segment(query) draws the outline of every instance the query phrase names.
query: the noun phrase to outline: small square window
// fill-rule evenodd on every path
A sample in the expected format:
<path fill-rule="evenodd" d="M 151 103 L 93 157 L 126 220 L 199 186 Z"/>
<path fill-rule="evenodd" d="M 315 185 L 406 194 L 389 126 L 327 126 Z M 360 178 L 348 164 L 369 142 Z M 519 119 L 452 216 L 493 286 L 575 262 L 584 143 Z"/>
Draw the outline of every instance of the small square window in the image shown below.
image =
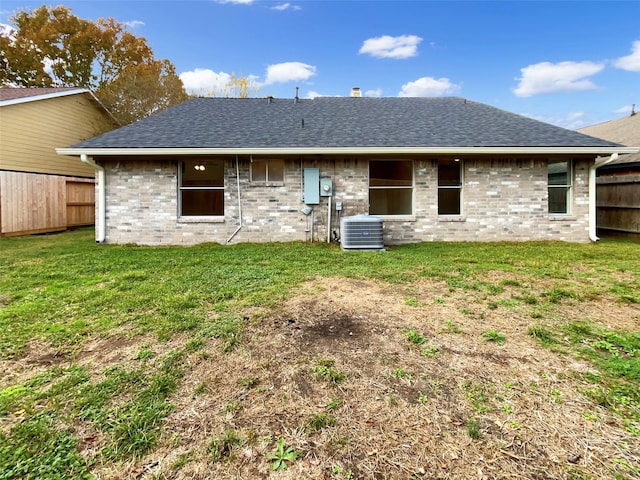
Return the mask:
<path fill-rule="evenodd" d="M 262 160 L 258 159 L 259 160 L 252 160 L 250 173 L 252 182 L 279 183 L 284 182 L 284 161 L 279 159 Z"/>

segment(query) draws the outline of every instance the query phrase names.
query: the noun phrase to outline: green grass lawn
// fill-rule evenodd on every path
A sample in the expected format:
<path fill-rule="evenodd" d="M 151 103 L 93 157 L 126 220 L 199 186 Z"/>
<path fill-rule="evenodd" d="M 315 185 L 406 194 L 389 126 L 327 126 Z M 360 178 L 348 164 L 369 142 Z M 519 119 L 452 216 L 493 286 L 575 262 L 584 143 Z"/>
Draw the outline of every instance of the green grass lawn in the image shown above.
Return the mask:
<path fill-rule="evenodd" d="M 162 432 L 164 419 L 176 408 L 172 399 L 190 365 L 185 359 L 210 339 L 217 339 L 229 355 L 243 342 L 244 312 L 252 309 L 273 310 L 290 297 L 301 283 L 320 276 L 371 279 L 390 284 L 407 286 L 424 279 L 443 281 L 451 291 L 482 292 L 489 297 L 487 308 L 498 309 L 520 304 L 531 316 L 530 336 L 538 343 L 566 355 L 589 360 L 595 369 L 586 378 L 592 385 L 583 392 L 586 397 L 620 415 L 632 435 L 640 436 L 640 325 L 629 331 L 604 330 L 588 320 L 566 323 L 554 315 L 554 305 L 567 299 L 578 302 L 604 300 L 631 305 L 640 304 L 640 245 L 619 240 L 604 240 L 596 244 L 536 243 L 429 243 L 392 247 L 385 252 L 344 252 L 336 245 L 300 243 L 219 245 L 209 244 L 190 247 L 152 247 L 95 245 L 91 228 L 60 234 L 0 239 L 0 362 L 4 363 L 0 385 L 0 479 L 91 478 L 94 465 L 133 459 L 153 450 Z M 115 336 L 152 338 L 159 342 L 169 342 L 183 334 L 189 341 L 158 355 L 153 348 L 140 348 L 134 366 L 115 364 L 98 373 L 73 360 L 88 342 Z M 41 345 L 69 360 L 64 366 L 54 365 L 16 380 L 8 369 Z M 510 299 L 492 298 L 506 287 L 519 288 L 517 277 L 525 274 L 534 287 Z M 82 451 L 79 429 L 89 429 L 102 438 L 98 451 Z M 508 346 L 509 338 L 488 328 L 482 341 Z M 640 475 L 637 465 L 620 469 L 618 479 Z M 409 297 L 405 304 L 419 308 L 420 301 Z M 494 283 L 486 279 L 493 275 L 502 279 Z"/>

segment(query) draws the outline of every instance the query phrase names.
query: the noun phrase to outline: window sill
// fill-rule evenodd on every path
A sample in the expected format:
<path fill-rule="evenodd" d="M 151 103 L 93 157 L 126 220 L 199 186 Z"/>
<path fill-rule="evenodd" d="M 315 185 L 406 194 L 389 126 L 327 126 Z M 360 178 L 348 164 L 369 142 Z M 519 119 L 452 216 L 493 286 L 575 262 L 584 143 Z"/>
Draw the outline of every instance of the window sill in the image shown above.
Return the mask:
<path fill-rule="evenodd" d="M 193 223 L 224 223 L 225 219 L 224 216 L 182 216 L 177 219 L 177 223 L 184 223 L 188 224 Z"/>
<path fill-rule="evenodd" d="M 552 221 L 576 221 L 577 217 L 571 215 L 565 214 L 550 214 L 549 216 L 549 220 Z"/>
<path fill-rule="evenodd" d="M 466 218 L 465 216 L 455 215 L 440 215 L 442 216 L 438 216 L 438 221 L 441 222 L 466 222 Z"/>
<path fill-rule="evenodd" d="M 413 215 L 382 215 L 372 214 L 372 216 L 378 217 L 383 219 L 384 222 L 412 222 L 416 221 L 416 217 Z"/>
<path fill-rule="evenodd" d="M 250 181 L 250 186 L 255 187 L 280 187 L 284 186 L 284 182 L 274 182 L 256 181 L 252 181 L 251 183 Z"/>

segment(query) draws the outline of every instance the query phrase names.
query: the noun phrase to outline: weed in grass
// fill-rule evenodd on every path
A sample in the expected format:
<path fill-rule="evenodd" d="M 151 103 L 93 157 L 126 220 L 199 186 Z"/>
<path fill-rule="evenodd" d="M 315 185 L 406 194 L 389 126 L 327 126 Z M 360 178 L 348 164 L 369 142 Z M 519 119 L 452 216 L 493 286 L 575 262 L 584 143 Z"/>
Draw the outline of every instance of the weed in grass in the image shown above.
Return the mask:
<path fill-rule="evenodd" d="M 194 396 L 199 396 L 204 395 L 211 392 L 212 391 L 210 386 L 209 386 L 207 382 L 200 382 L 195 387 L 193 392 Z"/>
<path fill-rule="evenodd" d="M 207 451 L 211 456 L 212 462 L 218 462 L 224 459 L 233 459 L 234 447 L 244 444 L 242 440 L 235 431 L 231 429 L 227 429 L 222 437 L 212 439 L 207 446 Z"/>
<path fill-rule="evenodd" d="M 247 389 L 251 389 L 257 387 L 259 384 L 259 379 L 256 377 L 251 376 L 247 377 L 242 377 L 237 380 L 237 384 Z"/>
<path fill-rule="evenodd" d="M 513 279 L 504 279 L 499 282 L 501 286 L 519 287 L 522 286 L 521 282 L 517 280 Z"/>
<path fill-rule="evenodd" d="M 387 398 L 389 405 L 394 407 L 398 406 L 398 402 L 396 397 L 394 396 L 396 395 L 389 395 Z"/>
<path fill-rule="evenodd" d="M 461 385 L 462 390 L 465 391 L 466 398 L 471 401 L 474 408 L 477 413 L 484 413 L 490 411 L 491 409 L 490 399 L 488 386 L 481 382 L 474 382 L 466 380 Z"/>
<path fill-rule="evenodd" d="M 505 343 L 506 341 L 506 335 L 494 329 L 490 329 L 490 330 L 485 331 L 481 334 L 487 341 L 491 341 L 497 343 L 501 345 Z"/>
<path fill-rule="evenodd" d="M 528 334 L 537 340 L 538 342 L 544 346 L 549 346 L 558 343 L 558 341 L 555 337 L 551 330 L 541 325 L 532 325 L 528 327 Z"/>
<path fill-rule="evenodd" d="M 0 431 L 0 479 L 64 479 L 68 478 L 79 479 L 92 479 L 87 461 L 77 450 L 77 439 L 65 431 L 56 430 L 52 417 L 43 414 L 39 414 L 24 421 L 12 428 L 9 437 Z"/>
<path fill-rule="evenodd" d="M 502 409 L 505 413 L 510 414 L 514 413 L 513 412 L 513 408 L 510 405 L 506 404 L 505 403 L 502 407 Z"/>
<path fill-rule="evenodd" d="M 445 327 L 440 329 L 438 332 L 439 333 L 462 334 L 466 333 L 463 329 L 459 327 L 456 323 L 451 320 L 447 320 L 445 323 Z"/>
<path fill-rule="evenodd" d="M 422 348 L 420 352 L 422 356 L 425 356 L 430 358 L 434 358 L 438 355 L 439 351 L 439 347 L 432 345 Z"/>
<path fill-rule="evenodd" d="M 277 446 L 275 452 L 269 453 L 267 459 L 271 461 L 271 466 L 272 470 L 286 470 L 288 466 L 287 462 L 293 462 L 299 457 L 299 453 L 295 451 L 292 447 L 285 445 L 285 441 L 283 438 L 279 438 L 277 442 Z"/>
<path fill-rule="evenodd" d="M 319 431 L 327 427 L 331 427 L 337 424 L 335 417 L 329 414 L 323 413 L 318 413 L 310 416 L 305 420 L 304 425 L 304 429 L 307 433 L 311 433 Z"/>
<path fill-rule="evenodd" d="M 547 291 L 542 294 L 550 303 L 556 304 L 563 300 L 568 299 L 580 299 L 580 297 L 574 292 L 557 287 L 555 287 Z"/>
<path fill-rule="evenodd" d="M 325 358 L 317 360 L 316 364 L 312 370 L 316 377 L 321 377 L 325 379 L 332 384 L 337 384 L 341 383 L 346 380 L 346 374 L 336 369 L 334 365 L 335 361 L 333 359 Z"/>
<path fill-rule="evenodd" d="M 407 339 L 410 343 L 414 345 L 419 346 L 425 343 L 426 339 L 419 333 L 415 330 L 408 330 L 404 332 Z"/>
<path fill-rule="evenodd" d="M 232 401 L 224 406 L 223 408 L 223 412 L 228 415 L 232 415 L 238 412 L 242 409 L 242 405 L 240 402 L 236 401 Z"/>
<path fill-rule="evenodd" d="M 393 370 L 392 375 L 394 377 L 400 379 L 405 379 L 410 380 L 414 377 L 411 374 L 405 371 L 401 368 L 397 368 Z"/>
<path fill-rule="evenodd" d="M 467 422 L 467 432 L 469 436 L 469 437 L 475 440 L 479 439 L 481 437 L 481 433 L 480 428 L 478 421 L 474 418 L 469 418 Z"/>
<path fill-rule="evenodd" d="M 435 298 L 434 299 L 434 303 L 440 304 L 444 304 L 445 302 L 445 300 L 443 298 L 437 297 Z"/>
<path fill-rule="evenodd" d="M 420 393 L 418 400 L 421 404 L 425 404 L 429 402 L 429 397 L 426 395 Z"/>
<path fill-rule="evenodd" d="M 198 338 L 190 340 L 190 341 L 184 346 L 185 352 L 189 352 L 189 353 L 198 351 L 202 349 L 204 347 L 205 343 L 202 339 Z"/>
<path fill-rule="evenodd" d="M 407 298 L 404 303 L 409 306 L 414 307 L 420 307 L 422 306 L 422 302 L 415 298 Z"/>
<path fill-rule="evenodd" d="M 152 350 L 147 347 L 143 347 L 138 353 L 135 358 L 136 360 L 143 361 L 149 360 L 155 356 L 155 354 Z"/>
<path fill-rule="evenodd" d="M 20 409 L 25 409 L 28 404 L 32 403 L 33 392 L 31 388 L 23 385 L 13 385 L 15 386 L 10 386 L 0 391 L 0 416 L 5 415 L 13 411 Z"/>
<path fill-rule="evenodd" d="M 326 410 L 330 412 L 334 412 L 338 409 L 339 409 L 342 404 L 342 400 L 341 399 L 337 397 L 333 397 L 331 401 L 327 403 L 326 408 Z"/>

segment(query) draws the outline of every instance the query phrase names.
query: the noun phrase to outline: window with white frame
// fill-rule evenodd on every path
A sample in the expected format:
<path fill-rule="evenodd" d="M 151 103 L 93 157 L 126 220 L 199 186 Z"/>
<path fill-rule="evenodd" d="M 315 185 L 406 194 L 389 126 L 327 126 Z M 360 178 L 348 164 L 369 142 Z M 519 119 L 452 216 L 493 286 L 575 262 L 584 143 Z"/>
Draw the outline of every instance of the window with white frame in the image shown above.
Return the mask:
<path fill-rule="evenodd" d="M 567 214 L 571 213 L 571 209 L 572 171 L 572 165 L 571 161 L 556 161 L 550 160 L 548 166 L 548 210 L 550 214 Z"/>
<path fill-rule="evenodd" d="M 462 210 L 461 205 L 462 196 L 463 178 L 462 173 L 463 171 L 461 159 L 438 161 L 438 215 L 460 215 Z"/>
<path fill-rule="evenodd" d="M 179 184 L 179 216 L 224 216 L 224 160 L 219 159 L 193 160 L 180 161 Z"/>
<path fill-rule="evenodd" d="M 251 159 L 250 176 L 252 182 L 275 183 L 282 183 L 284 180 L 284 160 L 278 159 Z"/>
<path fill-rule="evenodd" d="M 413 215 L 413 160 L 369 160 L 369 213 L 373 215 Z"/>

